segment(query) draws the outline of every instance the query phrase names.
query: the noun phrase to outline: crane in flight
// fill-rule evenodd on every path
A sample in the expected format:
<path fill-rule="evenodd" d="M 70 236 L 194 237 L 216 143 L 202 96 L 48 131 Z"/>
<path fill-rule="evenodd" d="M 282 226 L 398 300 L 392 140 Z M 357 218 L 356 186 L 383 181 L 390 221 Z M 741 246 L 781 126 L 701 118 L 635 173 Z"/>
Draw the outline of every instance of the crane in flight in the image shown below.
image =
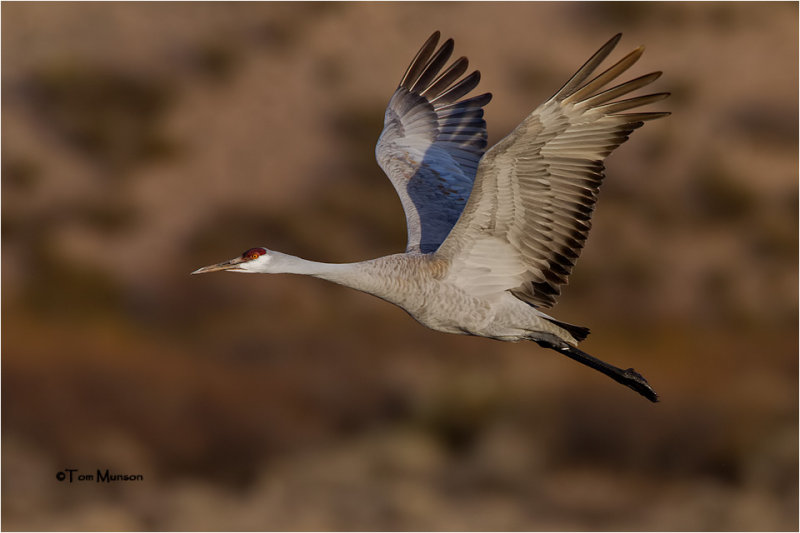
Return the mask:
<path fill-rule="evenodd" d="M 225 271 L 252 273 L 288 273 L 310 275 L 372 294 L 400 307 L 425 326 L 443 332 L 480 336 L 506 341 L 530 340 L 559 352 L 606 375 L 654 402 L 659 398 L 644 377 L 631 368 L 621 370 L 576 348 L 590 330 L 560 321 L 541 311 L 554 305 L 586 241 L 604 172 L 604 159 L 646 121 L 666 116 L 670 113 L 637 111 L 639 107 L 668 97 L 666 92 L 620 98 L 655 81 L 662 72 L 655 72 L 606 88 L 640 58 L 644 47 L 639 47 L 597 75 L 593 74 L 621 39 L 619 33 L 602 46 L 551 98 L 539 106 L 507 136 L 488 150 L 483 108 L 491 99 L 490 93 L 465 98 L 480 82 L 478 70 L 462 78 L 469 64 L 464 56 L 444 68 L 453 53 L 453 39 L 448 39 L 437 50 L 440 34 L 437 30 L 427 39 L 408 67 L 385 112 L 384 127 L 376 146 L 376 159 L 397 190 L 406 216 L 408 241 L 405 252 L 356 263 L 336 264 L 310 261 L 257 246 L 230 260 L 198 269 L 191 274 Z"/>

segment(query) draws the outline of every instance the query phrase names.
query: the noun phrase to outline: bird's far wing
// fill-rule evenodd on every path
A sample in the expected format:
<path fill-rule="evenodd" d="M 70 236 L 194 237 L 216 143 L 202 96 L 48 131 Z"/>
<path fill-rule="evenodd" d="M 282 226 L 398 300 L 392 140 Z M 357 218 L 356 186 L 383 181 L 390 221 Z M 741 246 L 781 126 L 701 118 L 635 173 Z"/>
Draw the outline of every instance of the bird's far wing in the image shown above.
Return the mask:
<path fill-rule="evenodd" d="M 450 231 L 461 213 L 471 191 L 478 163 L 486 147 L 486 130 L 482 107 L 492 99 L 489 93 L 466 99 L 461 99 L 477 86 L 481 76 L 477 70 L 460 80 L 468 65 L 467 58 L 461 57 L 440 73 L 453 52 L 453 40 L 449 39 L 436 51 L 439 35 L 438 30 L 424 44 L 406 71 L 386 110 L 383 130 L 376 146 L 376 160 L 392 182 L 400 198 L 406 215 L 408 235 L 407 252 L 435 252 Z"/>
<path fill-rule="evenodd" d="M 668 97 L 668 92 L 625 99 L 621 97 L 654 81 L 662 73 L 656 72 L 604 89 L 640 57 L 643 47 L 638 48 L 598 75 L 589 79 L 620 39 L 618 34 L 597 51 L 556 94 L 527 117 L 515 130 L 486 153 L 479 165 L 473 190 L 461 217 L 436 254 L 451 262 L 450 276 L 476 291 L 509 290 L 519 298 L 538 307 L 551 307 L 567 280 L 587 238 L 600 184 L 604 176 L 604 159 L 646 121 L 664 116 L 669 113 L 623 112 Z"/>

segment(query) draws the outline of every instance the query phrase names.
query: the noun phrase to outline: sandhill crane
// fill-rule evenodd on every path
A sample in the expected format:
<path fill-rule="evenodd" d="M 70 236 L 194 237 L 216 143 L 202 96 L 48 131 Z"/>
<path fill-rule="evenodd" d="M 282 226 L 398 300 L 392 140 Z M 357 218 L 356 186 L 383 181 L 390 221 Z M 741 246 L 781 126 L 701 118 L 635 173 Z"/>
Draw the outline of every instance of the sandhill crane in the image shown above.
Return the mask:
<path fill-rule="evenodd" d="M 639 59 L 644 47 L 637 48 L 598 75 L 590 77 L 621 39 L 620 33 L 605 43 L 552 97 L 537 108 L 508 135 L 488 151 L 483 108 L 491 99 L 491 93 L 465 98 L 477 85 L 481 76 L 477 70 L 462 78 L 469 62 L 462 56 L 441 72 L 454 50 L 451 38 L 438 47 L 439 31 L 429 37 L 409 65 L 385 112 L 384 127 L 376 146 L 376 159 L 398 192 L 406 216 L 408 241 L 405 252 L 356 263 L 334 264 L 310 261 L 257 246 L 233 259 L 198 269 L 193 274 L 223 271 L 254 273 L 289 273 L 310 275 L 372 294 L 401 307 L 424 326 L 443 332 L 481 336 L 506 341 L 531 340 L 597 370 L 655 402 L 659 397 L 644 378 L 631 368 L 623 370 L 579 350 L 576 345 L 587 337 L 589 329 L 559 321 L 541 311 L 554 305 L 586 241 L 604 170 L 603 160 L 646 121 L 666 116 L 665 112 L 623 112 L 666 98 L 670 93 L 658 93 L 624 99 L 619 98 L 654 81 L 662 72 L 656 72 L 604 89 Z"/>

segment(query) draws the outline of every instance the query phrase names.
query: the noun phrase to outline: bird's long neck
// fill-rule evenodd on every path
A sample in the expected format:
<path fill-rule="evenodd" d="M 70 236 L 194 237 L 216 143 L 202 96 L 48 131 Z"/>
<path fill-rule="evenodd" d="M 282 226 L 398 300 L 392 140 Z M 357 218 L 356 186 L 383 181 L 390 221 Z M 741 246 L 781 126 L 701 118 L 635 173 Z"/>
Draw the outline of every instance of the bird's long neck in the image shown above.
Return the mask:
<path fill-rule="evenodd" d="M 282 273 L 306 275 L 323 279 L 360 290 L 368 290 L 370 276 L 365 271 L 369 271 L 369 261 L 358 263 L 328 263 L 313 261 L 290 255 L 272 251 L 273 258 L 268 273 Z"/>
<path fill-rule="evenodd" d="M 314 276 L 341 284 L 340 279 L 345 280 L 356 270 L 359 263 L 346 263 L 340 264 L 319 262 L 307 260 L 302 258 L 278 252 L 272 252 L 273 259 L 268 271 L 268 273 L 284 273 Z"/>
<path fill-rule="evenodd" d="M 396 304 L 403 306 L 403 295 L 408 292 L 408 284 L 419 280 L 415 274 L 422 274 L 415 263 L 419 262 L 400 254 L 362 262 L 337 264 L 312 261 L 281 253 L 275 253 L 274 263 L 270 269 L 270 273 L 284 273 L 309 275 L 372 294 Z"/>

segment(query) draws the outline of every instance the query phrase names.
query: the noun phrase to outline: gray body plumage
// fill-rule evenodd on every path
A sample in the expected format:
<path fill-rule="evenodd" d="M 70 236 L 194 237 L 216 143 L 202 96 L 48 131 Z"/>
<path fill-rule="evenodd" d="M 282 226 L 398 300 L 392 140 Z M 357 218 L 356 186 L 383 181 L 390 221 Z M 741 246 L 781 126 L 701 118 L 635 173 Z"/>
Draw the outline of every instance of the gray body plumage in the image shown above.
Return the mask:
<path fill-rule="evenodd" d="M 575 348 L 588 334 L 589 329 L 560 322 L 540 311 L 554 304 L 585 244 L 604 171 L 603 160 L 645 122 L 668 113 L 624 112 L 666 98 L 667 92 L 623 99 L 629 93 L 649 84 L 661 75 L 658 71 L 606 88 L 641 56 L 643 48 L 638 48 L 596 76 L 595 72 L 620 39 L 618 34 L 597 51 L 555 95 L 532 112 L 515 130 L 486 152 L 487 138 L 483 109 L 492 97 L 487 93 L 465 99 L 481 79 L 477 71 L 461 78 L 468 66 L 463 56 L 444 69 L 453 51 L 452 39 L 436 49 L 440 32 L 435 32 L 425 43 L 408 68 L 386 110 L 383 130 L 376 146 L 376 159 L 397 190 L 406 215 L 408 235 L 407 252 L 350 264 L 317 263 L 261 248 L 253 249 L 234 260 L 201 269 L 196 273 L 220 270 L 311 275 L 367 292 L 401 307 L 422 324 L 437 331 L 482 336 L 506 341 L 533 340 L 594 368 L 655 401 L 657 397 L 645 380 L 632 369 L 620 370 Z"/>
<path fill-rule="evenodd" d="M 306 273 L 371 294 L 401 307 L 422 324 L 432 329 L 448 333 L 467 334 L 509 341 L 522 340 L 540 340 L 554 335 L 572 344 L 578 343 L 567 331 L 548 320 L 544 314 L 507 291 L 488 294 L 472 291 L 453 277 L 450 263 L 432 254 L 406 253 L 392 255 L 349 265 L 345 269 L 337 265 L 308 262 L 312 267 Z"/>

